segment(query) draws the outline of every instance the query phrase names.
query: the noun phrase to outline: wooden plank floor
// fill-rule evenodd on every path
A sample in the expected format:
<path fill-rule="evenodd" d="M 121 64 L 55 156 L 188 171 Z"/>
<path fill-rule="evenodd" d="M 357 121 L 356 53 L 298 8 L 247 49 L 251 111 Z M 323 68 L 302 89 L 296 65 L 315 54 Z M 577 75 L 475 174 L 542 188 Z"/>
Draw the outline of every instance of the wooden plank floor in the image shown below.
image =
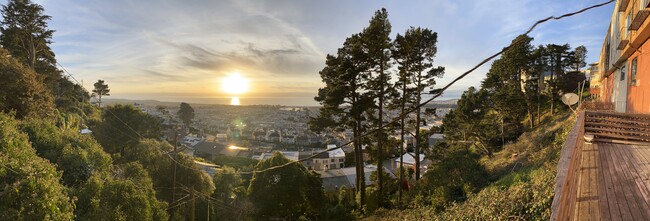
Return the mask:
<path fill-rule="evenodd" d="M 577 185 L 577 197 L 572 220 L 650 220 L 650 146 L 626 145 L 622 144 L 604 143 L 584 144 L 582 155 Z"/>

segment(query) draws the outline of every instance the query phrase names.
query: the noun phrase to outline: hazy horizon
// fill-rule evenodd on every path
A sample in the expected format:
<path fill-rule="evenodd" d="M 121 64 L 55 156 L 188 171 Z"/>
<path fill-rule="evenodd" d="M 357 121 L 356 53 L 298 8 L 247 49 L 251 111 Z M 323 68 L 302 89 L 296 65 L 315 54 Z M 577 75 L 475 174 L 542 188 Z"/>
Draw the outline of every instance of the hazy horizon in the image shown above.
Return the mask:
<path fill-rule="evenodd" d="M 117 100 L 142 101 L 153 101 L 162 102 L 179 103 L 181 102 L 197 104 L 204 104 L 211 105 L 209 104 L 222 105 L 231 105 L 231 101 L 232 97 L 213 97 L 209 98 L 191 97 L 166 97 L 162 96 L 154 97 L 145 97 L 147 96 L 140 97 L 136 96 L 127 98 L 123 97 L 114 97 L 110 96 L 108 97 L 103 97 L 103 101 L 111 102 Z M 238 97 L 240 101 L 240 105 L 270 105 L 293 106 L 301 106 L 314 107 L 321 106 L 311 97 Z M 444 101 L 458 99 L 461 97 L 449 97 L 441 96 L 433 101 Z M 431 97 L 425 95 L 423 98 L 427 99 Z"/>
<path fill-rule="evenodd" d="M 335 53 L 346 38 L 368 26 L 368 21 L 376 10 L 386 7 L 392 27 L 391 38 L 412 26 L 427 28 L 438 33 L 438 51 L 433 65 L 446 67 L 444 77 L 436 80 L 440 86 L 446 84 L 486 57 L 509 44 L 512 39 L 524 31 L 537 20 L 553 15 L 560 15 L 598 2 L 598 0 L 579 1 L 510 1 L 506 0 L 464 1 L 417 1 L 406 4 L 401 2 L 359 1 L 277 1 L 269 2 L 245 1 L 165 1 L 155 5 L 145 1 L 118 1 L 36 0 L 50 17 L 49 26 L 54 31 L 51 47 L 60 63 L 89 89 L 99 79 L 105 80 L 111 90 L 112 97 L 130 99 L 172 99 L 179 102 L 178 97 L 202 100 L 229 97 L 228 92 L 223 89 L 222 82 L 235 72 L 247 79 L 250 90 L 239 95 L 244 105 L 246 98 L 270 98 L 269 103 L 317 105 L 312 99 L 323 84 L 318 73 L 325 66 L 325 55 Z M 614 4 L 588 11 L 579 16 L 543 24 L 529 35 L 535 39 L 531 44 L 568 43 L 573 47 L 584 45 L 588 48 L 587 63 L 597 60 L 614 5 Z M 489 67 L 489 63 L 448 89 L 448 98 L 457 98 L 470 86 L 479 86 Z M 283 98 L 297 98 L 296 101 L 284 101 Z M 253 103 L 266 101 L 262 100 L 247 100 Z"/>

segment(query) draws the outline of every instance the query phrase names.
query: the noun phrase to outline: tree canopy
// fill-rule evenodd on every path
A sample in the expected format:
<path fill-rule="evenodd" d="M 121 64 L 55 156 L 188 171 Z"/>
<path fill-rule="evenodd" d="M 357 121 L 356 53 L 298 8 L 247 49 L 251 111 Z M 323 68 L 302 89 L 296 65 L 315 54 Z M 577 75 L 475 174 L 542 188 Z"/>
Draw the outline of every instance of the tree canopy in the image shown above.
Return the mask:
<path fill-rule="evenodd" d="M 108 86 L 109 85 L 105 83 L 104 80 L 99 80 L 95 83 L 94 84 L 94 89 L 92 90 L 93 94 L 91 95 L 99 97 L 98 98 L 98 103 L 100 108 L 101 107 L 102 101 L 102 97 L 105 96 L 110 96 L 110 90 Z"/>
<path fill-rule="evenodd" d="M 178 116 L 185 125 L 189 127 L 191 123 L 191 122 L 195 115 L 194 110 L 190 105 L 190 104 L 182 102 L 180 105 L 180 107 L 177 113 Z"/>
<path fill-rule="evenodd" d="M 148 138 L 158 138 L 160 135 L 160 121 L 153 117 L 130 105 L 117 105 L 106 107 L 102 116 L 102 120 L 95 125 L 93 129 L 93 134 L 97 140 L 103 147 L 106 152 L 113 154 L 118 153 L 123 156 L 126 154 L 126 150 L 136 145 L 141 137 Z"/>
<path fill-rule="evenodd" d="M 58 182 L 61 176 L 54 165 L 47 160 L 37 156 L 36 152 L 31 146 L 27 135 L 19 131 L 17 123 L 10 115 L 0 113 L 0 199 L 0 217 L 9 220 L 73 220 L 74 203 L 66 194 L 67 188 Z"/>
<path fill-rule="evenodd" d="M 0 48 L 0 82 L 0 107 L 0 111 L 6 113 L 14 111 L 16 116 L 21 119 L 27 117 L 50 118 L 54 116 L 54 110 L 53 99 L 51 95 L 38 78 L 36 73 L 18 62 L 7 50 Z"/>
<path fill-rule="evenodd" d="M 295 220 L 301 216 L 309 217 L 318 213 L 322 205 L 324 195 L 320 176 L 306 169 L 300 164 L 295 163 L 276 169 L 263 172 L 255 173 L 248 188 L 248 192 L 250 199 L 257 209 L 257 214 L 260 218 L 269 219 L 274 217 L 291 219 Z M 263 170 L 268 168 L 285 164 L 289 162 L 281 153 L 275 152 L 271 158 L 260 162 L 255 166 L 255 170 Z"/>

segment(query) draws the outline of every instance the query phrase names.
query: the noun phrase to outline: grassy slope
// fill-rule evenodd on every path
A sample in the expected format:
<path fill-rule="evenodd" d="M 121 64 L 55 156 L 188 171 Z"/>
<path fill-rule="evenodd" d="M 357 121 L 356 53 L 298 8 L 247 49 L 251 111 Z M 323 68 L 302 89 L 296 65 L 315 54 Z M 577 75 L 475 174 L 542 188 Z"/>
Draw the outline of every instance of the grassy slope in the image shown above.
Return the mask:
<path fill-rule="evenodd" d="M 548 220 L 550 215 L 550 208 L 553 196 L 553 189 L 557 163 L 559 158 L 560 151 L 568 133 L 575 119 L 568 114 L 559 114 L 552 117 L 546 117 L 540 126 L 533 130 L 525 133 L 514 143 L 508 144 L 491 159 L 483 158 L 481 162 L 489 172 L 493 182 L 477 193 L 472 195 L 464 202 L 451 204 L 441 213 L 437 213 L 430 208 L 424 208 L 400 210 L 387 210 L 379 211 L 367 220 Z"/>

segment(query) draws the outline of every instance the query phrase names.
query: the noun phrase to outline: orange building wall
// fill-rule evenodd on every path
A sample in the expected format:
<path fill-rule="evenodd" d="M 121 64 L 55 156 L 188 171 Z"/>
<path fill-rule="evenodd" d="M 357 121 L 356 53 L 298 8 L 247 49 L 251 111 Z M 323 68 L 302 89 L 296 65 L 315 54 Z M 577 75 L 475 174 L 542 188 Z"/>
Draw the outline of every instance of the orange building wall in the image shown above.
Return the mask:
<path fill-rule="evenodd" d="M 613 84 L 614 74 L 610 74 L 609 76 L 604 79 L 602 79 L 602 85 L 601 83 L 602 88 L 601 101 L 604 102 L 612 102 L 612 92 Z"/>
<path fill-rule="evenodd" d="M 627 113 L 650 113 L 650 45 L 650 41 L 646 41 L 635 53 L 628 58 L 628 67 L 631 67 L 632 60 L 637 57 L 637 72 L 636 77 L 637 81 L 637 85 L 631 85 L 631 69 L 628 69 L 628 82 L 627 107 Z"/>

